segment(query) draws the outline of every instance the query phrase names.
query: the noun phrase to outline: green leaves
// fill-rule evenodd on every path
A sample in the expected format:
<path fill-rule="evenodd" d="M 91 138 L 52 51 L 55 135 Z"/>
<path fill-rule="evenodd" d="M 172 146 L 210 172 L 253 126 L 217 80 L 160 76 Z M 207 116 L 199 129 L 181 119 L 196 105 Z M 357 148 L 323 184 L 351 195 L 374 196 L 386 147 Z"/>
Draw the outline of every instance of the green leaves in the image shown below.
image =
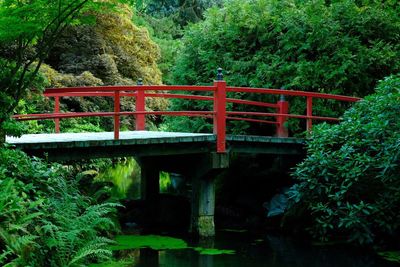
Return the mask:
<path fill-rule="evenodd" d="M 212 8 L 207 11 L 204 21 L 187 28 L 183 39 L 183 48 L 177 59 L 173 77 L 176 84 L 199 84 L 210 83 L 215 77 L 215 68 L 222 67 L 225 71 L 225 78 L 229 85 L 274 88 L 281 88 L 358 96 L 362 97 L 372 92 L 378 80 L 400 70 L 400 17 L 392 8 L 371 1 L 358 7 L 355 2 L 350 0 L 334 1 L 328 5 L 323 1 L 307 1 L 293 0 L 283 1 L 257 0 L 253 1 L 233 0 L 225 2 L 224 8 Z M 316 102 L 314 113 L 323 116 L 340 116 L 349 106 L 327 101 Z M 292 113 L 305 114 L 305 100 L 300 98 L 289 99 Z M 252 123 L 247 132 L 259 134 L 272 134 L 273 129 Z M 294 132 L 301 132 L 306 126 L 296 121 L 290 121 L 290 129 Z M 260 98 L 255 100 L 275 102 L 276 98 L 264 99 Z M 233 107 L 237 110 L 249 109 L 240 105 Z M 185 101 L 175 101 L 175 105 L 184 105 Z M 248 99 L 252 96 L 239 96 Z"/>
<path fill-rule="evenodd" d="M 107 247 L 112 241 L 103 235 L 115 231 L 116 225 L 112 218 L 118 204 L 112 203 L 96 203 L 95 199 L 90 196 L 83 195 L 78 188 L 78 181 L 73 177 L 68 177 L 64 168 L 60 165 L 55 164 L 51 165 L 37 158 L 30 158 L 22 152 L 15 150 L 0 149 L 0 265 L 11 266 L 82 266 L 93 260 L 106 260 L 110 258 L 111 252 Z"/>
<path fill-rule="evenodd" d="M 341 124 L 332 126 L 322 125 L 315 128 L 311 139 L 307 145 L 308 154 L 306 159 L 296 167 L 293 175 L 299 183 L 289 192 L 293 200 L 305 204 L 312 215 L 313 221 L 310 231 L 315 237 L 325 241 L 339 237 L 344 238 L 348 241 L 363 244 L 369 244 L 400 232 L 400 219 L 398 212 L 400 205 L 400 130 L 400 101 L 400 75 L 387 78 L 379 83 L 375 94 L 368 96 L 345 113 Z"/>
<path fill-rule="evenodd" d="M 0 1 L 0 86 L 2 86 L 0 112 L 0 129 L 4 132 L 3 122 L 10 117 L 18 105 L 20 100 L 26 96 L 29 91 L 35 88 L 40 89 L 37 83 L 39 69 L 53 47 L 55 43 L 67 26 L 80 24 L 83 21 L 88 22 L 93 21 L 93 12 L 101 13 L 108 12 L 115 9 L 118 0 L 103 1 L 89 0 L 32 0 L 28 1 L 24 0 L 12 1 L 10 0 Z"/>

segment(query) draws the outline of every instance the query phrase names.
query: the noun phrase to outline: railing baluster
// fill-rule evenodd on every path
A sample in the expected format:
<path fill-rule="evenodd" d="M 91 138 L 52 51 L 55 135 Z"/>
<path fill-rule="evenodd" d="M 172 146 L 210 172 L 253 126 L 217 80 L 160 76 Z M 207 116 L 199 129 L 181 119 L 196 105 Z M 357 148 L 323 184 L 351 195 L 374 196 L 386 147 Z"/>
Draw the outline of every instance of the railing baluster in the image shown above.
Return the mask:
<path fill-rule="evenodd" d="M 55 102 L 54 107 L 54 113 L 59 113 L 60 111 L 60 101 L 59 96 L 55 96 L 54 98 Z M 54 120 L 55 124 L 55 133 L 60 133 L 60 120 L 59 118 L 55 118 Z"/>
<path fill-rule="evenodd" d="M 313 98 L 311 96 L 307 96 L 307 108 L 306 113 L 307 111 L 307 117 L 312 117 L 313 111 L 312 112 L 312 107 L 313 103 L 312 102 Z M 311 132 L 312 128 L 312 118 L 307 118 L 307 122 L 306 126 L 307 132 Z"/>
<path fill-rule="evenodd" d="M 216 91 L 214 93 L 214 120 L 213 131 L 217 136 L 217 153 L 226 153 L 226 83 L 223 79 L 222 69 L 220 67 L 218 70 L 217 81 L 214 82 L 214 86 L 216 87 Z"/>
<path fill-rule="evenodd" d="M 288 137 L 288 129 L 286 124 L 287 120 L 287 117 L 285 116 L 277 116 L 277 123 L 278 121 L 276 132 L 276 136 L 284 138 L 284 137 Z M 281 94 L 280 99 L 277 103 L 278 107 L 278 114 L 288 114 L 289 109 L 289 105 L 288 101 L 285 100 L 285 96 Z M 283 89 L 285 88 L 280 88 Z"/>
<path fill-rule="evenodd" d="M 114 93 L 114 139 L 118 140 L 119 139 L 120 123 L 120 114 L 119 116 L 120 108 L 120 91 L 118 90 L 117 89 Z"/>
<path fill-rule="evenodd" d="M 143 112 L 145 111 L 145 91 L 141 90 L 138 90 L 136 96 L 136 111 Z M 137 114 L 136 117 L 136 130 L 140 131 L 144 131 L 145 129 L 145 115 L 143 114 Z M 139 86 L 143 85 L 142 79 L 139 79 L 137 83 Z"/>

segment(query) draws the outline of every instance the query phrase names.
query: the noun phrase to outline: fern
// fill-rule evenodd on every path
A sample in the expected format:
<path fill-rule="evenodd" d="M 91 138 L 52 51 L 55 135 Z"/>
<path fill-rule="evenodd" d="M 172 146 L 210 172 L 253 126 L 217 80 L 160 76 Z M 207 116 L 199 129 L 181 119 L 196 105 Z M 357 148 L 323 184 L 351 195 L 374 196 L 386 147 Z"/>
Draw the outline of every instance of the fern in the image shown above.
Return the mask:
<path fill-rule="evenodd" d="M 119 204 L 113 203 L 96 203 L 93 198 L 82 194 L 79 189 L 77 180 L 72 177 L 68 177 L 64 169 L 59 165 L 49 165 L 37 158 L 31 159 L 21 152 L 8 150 L 0 148 L 0 266 L 18 267 L 23 266 L 27 267 L 46 266 L 52 267 L 85 266 L 93 261 L 101 261 L 109 259 L 112 253 L 106 246 L 113 241 L 102 235 L 114 232 L 117 227 L 112 219 Z"/>
<path fill-rule="evenodd" d="M 101 237 L 96 237 L 80 249 L 78 250 L 74 256 L 70 261 L 67 266 L 75 266 L 75 264 L 79 263 L 85 260 L 89 257 L 94 258 L 101 261 L 109 260 L 112 255 L 112 252 L 108 249 L 106 249 L 107 246 L 113 243 L 114 243 L 114 241 L 107 238 Z"/>

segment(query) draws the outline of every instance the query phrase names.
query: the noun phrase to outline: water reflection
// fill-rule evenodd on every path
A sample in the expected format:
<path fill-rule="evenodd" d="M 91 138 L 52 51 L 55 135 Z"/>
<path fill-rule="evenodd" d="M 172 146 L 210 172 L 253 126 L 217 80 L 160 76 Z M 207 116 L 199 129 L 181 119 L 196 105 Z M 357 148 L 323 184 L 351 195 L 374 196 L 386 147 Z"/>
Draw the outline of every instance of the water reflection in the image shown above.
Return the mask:
<path fill-rule="evenodd" d="M 95 180 L 100 181 L 106 182 L 110 182 L 115 185 L 112 190 L 112 195 L 119 199 L 138 199 L 140 196 L 140 168 L 138 164 L 134 158 L 124 158 L 122 160 L 111 166 L 110 166 L 96 177 L 95 176 Z"/>
<path fill-rule="evenodd" d="M 379 258 L 371 253 L 363 252 L 344 248 L 311 246 L 303 243 L 296 242 L 281 236 L 268 235 L 261 238 L 246 234 L 232 233 L 220 233 L 215 240 L 205 242 L 191 242 L 191 246 L 199 246 L 212 248 L 229 249 L 233 249 L 237 252 L 233 255 L 202 255 L 198 252 L 191 249 L 171 250 L 158 251 L 149 249 L 141 249 L 130 255 L 134 257 L 135 262 L 131 267 L 156 267 L 160 266 L 173 267 L 247 267 L 259 267 L 263 266 L 274 267 L 332 267 L 336 266 L 345 267 L 372 267 L 376 266 L 383 267 L 399 266 Z"/>

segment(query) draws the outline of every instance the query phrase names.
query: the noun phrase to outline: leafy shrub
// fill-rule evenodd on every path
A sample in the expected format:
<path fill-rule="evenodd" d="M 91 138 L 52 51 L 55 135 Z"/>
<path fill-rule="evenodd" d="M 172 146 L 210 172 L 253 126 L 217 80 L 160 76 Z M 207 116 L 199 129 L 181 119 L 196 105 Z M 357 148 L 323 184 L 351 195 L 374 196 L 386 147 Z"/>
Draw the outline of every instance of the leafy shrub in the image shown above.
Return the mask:
<path fill-rule="evenodd" d="M 139 11 L 143 11 L 155 17 L 165 17 L 169 16 L 174 18 L 174 22 L 182 26 L 187 25 L 186 24 L 200 21 L 203 17 L 203 12 L 208 8 L 214 5 L 221 5 L 223 1 L 221 0 L 167 0 L 163 1 L 151 0 L 140 0 L 136 2 L 136 7 Z"/>
<path fill-rule="evenodd" d="M 162 79 L 164 84 L 169 84 L 173 83 L 172 78 L 172 70 L 181 47 L 181 42 L 182 30 L 180 26 L 175 23 L 172 16 L 164 17 L 155 17 L 142 13 L 136 13 L 133 19 L 134 23 L 147 29 L 152 39 L 156 42 L 160 49 L 160 57 L 157 64 L 162 74 Z"/>
<path fill-rule="evenodd" d="M 72 177 L 68 177 L 63 167 L 56 164 L 50 165 L 37 158 L 30 158 L 22 152 L 2 148 L 0 152 L 0 262 L 1 266 L 83 266 L 91 261 L 108 259 L 112 252 L 105 247 L 112 242 L 108 237 L 109 233 L 115 231 L 116 226 L 110 217 L 115 211 L 116 204 L 110 203 L 96 203 L 91 197 L 81 194 L 78 188 L 78 181 Z"/>
<path fill-rule="evenodd" d="M 64 87 L 114 85 L 129 85 L 136 84 L 138 78 L 143 78 L 145 84 L 161 84 L 161 74 L 157 64 L 159 56 L 159 48 L 151 39 L 146 29 L 137 27 L 132 21 L 132 10 L 125 5 L 119 8 L 119 13 L 95 13 L 96 25 L 75 25 L 67 27 L 55 44 L 46 61 L 40 68 L 40 72 L 42 79 L 41 87 Z M 84 112 L 113 111 L 113 99 L 109 97 L 65 97 L 60 99 L 62 112 L 67 111 Z M 85 118 L 67 119 L 61 120 L 61 131 L 66 132 L 89 131 L 111 131 L 113 127 L 112 117 L 89 117 Z M 52 111 L 53 101 L 42 100 L 41 102 L 36 101 L 37 97 L 30 94 L 19 108 L 18 113 L 40 113 Z M 28 130 L 33 133 L 54 131 L 53 122 L 49 120 L 44 122 L 28 122 Z M 157 98 L 148 98 L 146 107 L 151 110 L 159 110 L 166 109 L 168 103 L 165 99 Z M 122 97 L 121 102 L 121 111 L 135 111 L 135 99 L 131 97 Z M 121 129 L 134 129 L 134 118 L 130 116 L 121 116 Z"/>
<path fill-rule="evenodd" d="M 298 183 L 291 189 L 291 198 L 299 204 L 305 205 L 311 215 L 313 223 L 309 230 L 315 237 L 325 241 L 340 238 L 346 239 L 350 242 L 365 244 L 388 238 L 395 238 L 400 232 L 400 154 L 400 75 L 387 78 L 379 84 L 375 94 L 368 96 L 346 112 L 341 123 L 337 125 L 331 126 L 324 124 L 316 127 L 307 145 L 308 156 L 302 163 L 297 166 L 293 175 Z"/>
<path fill-rule="evenodd" d="M 281 88 L 359 96 L 363 96 L 372 93 L 377 81 L 400 70 L 400 17 L 395 8 L 391 6 L 390 1 L 381 2 L 344 0 L 340 1 L 313 1 L 291 0 L 284 1 L 264 0 L 245 1 L 239 0 L 226 1 L 223 8 L 211 8 L 206 12 L 205 21 L 190 26 L 185 32 L 183 40 L 183 48 L 179 55 L 173 75 L 175 84 L 209 84 L 215 77 L 215 71 L 219 66 L 226 70 L 225 78 L 229 85 L 274 88 Z M 341 115 L 347 106 L 341 106 L 327 101 L 314 106 L 315 114 L 330 116 Z M 305 114 L 305 99 L 290 99 L 292 113 Z M 242 94 L 236 94 L 238 98 L 274 102 L 276 98 Z M 271 133 L 271 129 L 253 123 L 249 130 L 255 133 Z M 180 110 L 193 103 L 183 100 L 176 100 L 173 105 Z M 302 130 L 306 125 L 292 125 L 291 130 Z M 178 127 L 184 122 L 171 120 L 172 125 Z M 200 125 L 204 123 L 193 124 L 193 120 L 204 120 L 189 118 L 185 123 Z M 239 105 L 234 105 L 235 110 L 250 109 Z M 193 106 L 199 110 L 205 109 L 199 103 Z"/>

